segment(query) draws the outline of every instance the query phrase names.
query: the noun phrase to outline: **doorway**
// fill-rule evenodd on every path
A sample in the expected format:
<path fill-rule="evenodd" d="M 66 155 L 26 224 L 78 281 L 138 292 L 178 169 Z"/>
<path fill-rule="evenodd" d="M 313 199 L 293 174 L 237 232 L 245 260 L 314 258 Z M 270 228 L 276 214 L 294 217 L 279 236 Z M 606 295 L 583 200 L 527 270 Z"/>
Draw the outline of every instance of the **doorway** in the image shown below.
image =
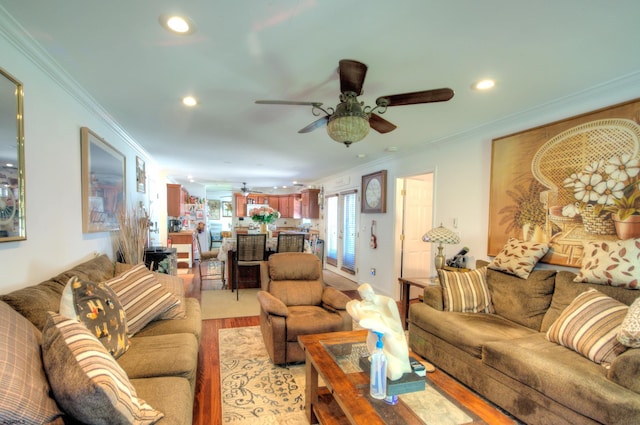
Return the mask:
<path fill-rule="evenodd" d="M 401 198 L 400 207 L 401 205 L 400 236 L 401 245 L 400 268 L 400 277 L 428 277 L 432 275 L 432 244 L 423 242 L 422 237 L 426 231 L 432 228 L 433 224 L 434 173 L 427 173 L 398 179 L 397 184 Z M 413 288 L 409 298 L 417 297 L 420 292 L 419 288 Z"/>

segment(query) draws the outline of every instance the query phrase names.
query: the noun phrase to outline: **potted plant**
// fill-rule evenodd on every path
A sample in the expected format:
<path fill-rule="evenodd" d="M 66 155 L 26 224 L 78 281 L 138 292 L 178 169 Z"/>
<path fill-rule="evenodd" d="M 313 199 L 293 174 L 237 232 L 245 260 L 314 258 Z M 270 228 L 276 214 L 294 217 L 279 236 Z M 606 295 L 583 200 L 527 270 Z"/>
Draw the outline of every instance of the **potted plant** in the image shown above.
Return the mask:
<path fill-rule="evenodd" d="M 614 199 L 614 205 L 606 207 L 612 214 L 617 236 L 621 239 L 640 238 L 640 185 L 638 185 L 638 176 L 636 176 L 631 184 L 627 185 L 623 191 L 623 195 L 619 198 Z"/>

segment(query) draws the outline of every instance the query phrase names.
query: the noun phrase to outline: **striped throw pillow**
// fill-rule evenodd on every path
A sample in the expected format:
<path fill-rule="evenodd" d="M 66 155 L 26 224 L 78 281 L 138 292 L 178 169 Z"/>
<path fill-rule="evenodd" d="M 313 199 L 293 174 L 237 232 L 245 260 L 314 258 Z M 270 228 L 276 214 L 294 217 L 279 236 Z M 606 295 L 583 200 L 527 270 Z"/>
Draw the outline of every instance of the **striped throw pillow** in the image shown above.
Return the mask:
<path fill-rule="evenodd" d="M 165 312 L 180 303 L 179 299 L 165 288 L 147 268 L 143 262 L 127 271 L 105 282 L 115 291 L 126 313 L 128 331 L 130 337 L 138 332 L 150 322 L 157 319 Z"/>
<path fill-rule="evenodd" d="M 443 289 L 443 294 L 444 310 L 454 312 L 491 313 L 495 312 L 486 280 L 486 274 L 487 266 L 467 272 L 455 272 L 444 270 L 439 270 L 438 273 L 440 283 Z"/>
<path fill-rule="evenodd" d="M 153 424 L 165 415 L 154 409 L 138 397 L 125 372 L 97 339 L 86 327 L 75 320 L 49 311 L 49 318 L 43 330 L 43 363 L 56 400 L 62 409 L 76 420 L 88 424 Z"/>
<path fill-rule="evenodd" d="M 628 310 L 628 306 L 594 289 L 589 289 L 576 297 L 562 312 L 548 330 L 546 336 L 549 341 L 560 344 L 577 352 L 593 361 L 606 367 L 620 354 L 625 351 L 626 347 L 618 342 L 617 334 Z"/>

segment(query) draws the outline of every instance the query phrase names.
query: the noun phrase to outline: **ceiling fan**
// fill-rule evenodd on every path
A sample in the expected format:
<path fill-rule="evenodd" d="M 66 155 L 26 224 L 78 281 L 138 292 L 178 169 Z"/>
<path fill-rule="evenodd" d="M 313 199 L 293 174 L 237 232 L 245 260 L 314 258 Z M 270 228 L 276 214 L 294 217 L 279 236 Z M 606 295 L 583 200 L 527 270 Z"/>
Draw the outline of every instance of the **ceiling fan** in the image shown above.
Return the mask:
<path fill-rule="evenodd" d="M 274 100 L 257 100 L 256 104 L 295 105 L 303 105 L 312 106 L 312 113 L 316 116 L 326 114 L 297 132 L 302 133 L 307 133 L 326 125 L 327 132 L 332 139 L 343 144 L 348 147 L 353 143 L 362 140 L 372 128 L 382 134 L 392 131 L 396 126 L 378 115 L 385 113 L 388 107 L 406 105 L 447 101 L 453 97 L 454 93 L 451 89 L 445 88 L 383 96 L 376 98 L 376 107 L 364 106 L 364 102 L 359 102 L 357 97 L 362 94 L 362 89 L 368 66 L 362 63 L 354 60 L 343 59 L 339 61 L 338 71 L 340 80 L 340 103 L 334 108 L 323 108 L 320 102 Z"/>
<path fill-rule="evenodd" d="M 246 182 L 243 182 L 242 185 L 243 185 L 240 189 L 241 194 L 246 197 L 250 195 L 252 193 L 264 193 L 262 192 L 251 190 L 246 186 Z"/>

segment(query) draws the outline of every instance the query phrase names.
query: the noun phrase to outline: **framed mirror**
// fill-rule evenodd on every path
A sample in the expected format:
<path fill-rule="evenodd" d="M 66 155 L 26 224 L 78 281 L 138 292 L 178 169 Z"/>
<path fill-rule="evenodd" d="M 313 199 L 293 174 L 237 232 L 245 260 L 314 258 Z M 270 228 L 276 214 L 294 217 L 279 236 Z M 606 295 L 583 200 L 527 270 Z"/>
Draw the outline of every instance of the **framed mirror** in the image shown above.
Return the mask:
<path fill-rule="evenodd" d="M 0 242 L 26 240 L 25 197 L 24 158 L 23 92 L 23 84 L 0 67 Z"/>

